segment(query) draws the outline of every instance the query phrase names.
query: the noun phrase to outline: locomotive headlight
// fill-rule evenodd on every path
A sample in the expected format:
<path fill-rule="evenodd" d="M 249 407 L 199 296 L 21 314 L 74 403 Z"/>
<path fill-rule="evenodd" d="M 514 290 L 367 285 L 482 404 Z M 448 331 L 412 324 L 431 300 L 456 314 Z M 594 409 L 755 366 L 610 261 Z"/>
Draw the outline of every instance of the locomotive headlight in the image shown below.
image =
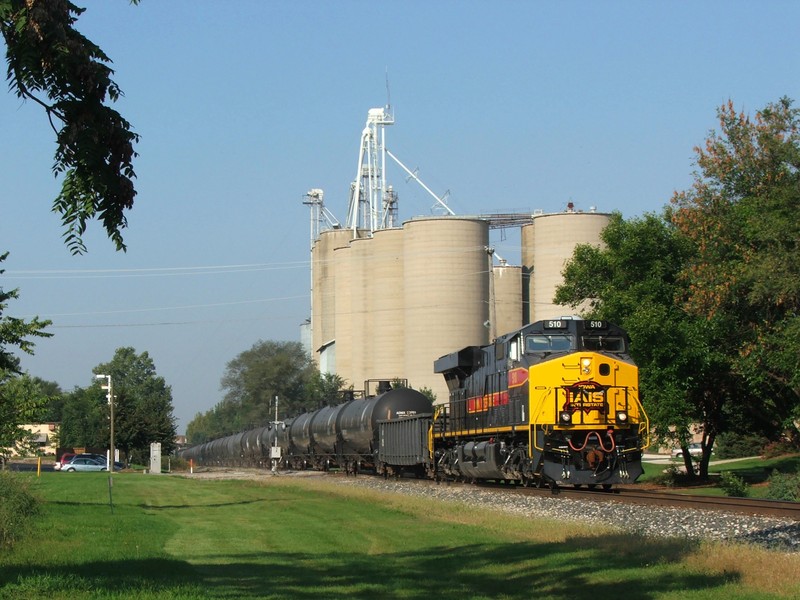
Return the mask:
<path fill-rule="evenodd" d="M 561 411 L 559 417 L 561 424 L 566 425 L 570 425 L 572 421 L 572 416 L 570 412 L 568 411 Z"/>
<path fill-rule="evenodd" d="M 626 411 L 617 411 L 616 414 L 616 421 L 619 423 L 627 423 L 628 419 L 628 415 Z"/>
<path fill-rule="evenodd" d="M 584 358 L 582 359 L 581 360 L 581 370 L 582 374 L 589 374 L 591 370 L 591 362 L 592 362 L 590 358 Z"/>

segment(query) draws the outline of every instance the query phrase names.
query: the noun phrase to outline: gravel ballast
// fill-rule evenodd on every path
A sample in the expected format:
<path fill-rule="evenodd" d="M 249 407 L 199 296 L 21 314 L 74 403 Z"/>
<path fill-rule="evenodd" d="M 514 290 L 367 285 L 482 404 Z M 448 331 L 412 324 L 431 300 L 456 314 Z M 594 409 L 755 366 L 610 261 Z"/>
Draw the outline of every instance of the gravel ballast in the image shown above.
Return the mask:
<path fill-rule="evenodd" d="M 647 536 L 688 538 L 747 543 L 785 552 L 800 552 L 800 522 L 788 520 L 698 509 L 633 505 L 610 501 L 588 501 L 556 497 L 530 496 L 493 489 L 442 484 L 432 485 L 414 481 L 391 480 L 365 476 L 361 477 L 335 480 L 347 485 L 356 485 L 396 493 L 434 498 L 446 501 L 458 501 L 477 508 L 500 511 L 525 517 L 537 517 L 565 521 L 596 523 Z"/>

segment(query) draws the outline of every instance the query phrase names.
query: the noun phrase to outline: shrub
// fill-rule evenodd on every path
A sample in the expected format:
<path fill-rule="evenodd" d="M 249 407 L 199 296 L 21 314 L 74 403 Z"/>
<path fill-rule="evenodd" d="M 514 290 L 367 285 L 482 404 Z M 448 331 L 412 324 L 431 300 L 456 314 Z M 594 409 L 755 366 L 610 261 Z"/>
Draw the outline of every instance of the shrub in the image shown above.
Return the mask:
<path fill-rule="evenodd" d="M 9 547 L 23 535 L 28 528 L 33 517 L 38 512 L 39 502 L 30 492 L 27 481 L 8 471 L 1 471 L 0 476 L 0 547 Z"/>
<path fill-rule="evenodd" d="M 715 446 L 716 455 L 720 459 L 741 458 L 761 455 L 762 450 L 769 441 L 765 438 L 754 434 L 746 435 L 728 432 L 720 434 L 716 439 Z"/>
<path fill-rule="evenodd" d="M 780 440 L 778 441 L 770 442 L 763 447 L 762 452 L 762 456 L 765 458 L 775 458 L 787 454 L 797 453 L 800 448 L 795 444 L 788 440 Z"/>
<path fill-rule="evenodd" d="M 176 471 L 188 471 L 190 466 L 188 461 L 180 457 L 172 456 L 170 459 L 171 470 Z"/>
<path fill-rule="evenodd" d="M 675 487 L 681 477 L 681 474 L 676 464 L 670 464 L 662 473 L 655 477 L 653 481 L 658 485 L 670 488 Z"/>
<path fill-rule="evenodd" d="M 748 491 L 749 486 L 742 477 L 732 472 L 725 471 L 721 473 L 720 480 L 720 486 L 727 496 L 742 497 L 747 497 L 749 492 Z"/>
<path fill-rule="evenodd" d="M 766 498 L 770 499 L 799 502 L 800 500 L 800 472 L 796 473 L 784 473 L 774 470 L 768 480 L 769 486 Z"/>

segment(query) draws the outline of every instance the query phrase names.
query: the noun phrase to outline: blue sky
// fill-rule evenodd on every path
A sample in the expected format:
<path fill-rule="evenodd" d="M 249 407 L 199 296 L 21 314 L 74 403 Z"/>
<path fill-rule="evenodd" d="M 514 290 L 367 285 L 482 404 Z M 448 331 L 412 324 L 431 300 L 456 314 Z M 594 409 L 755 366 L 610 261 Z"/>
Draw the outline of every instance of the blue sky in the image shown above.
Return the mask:
<path fill-rule="evenodd" d="M 796 31 L 800 10 L 797 2 L 384 2 L 145 0 L 137 7 L 123 0 L 85 0 L 77 28 L 108 53 L 125 96 L 116 106 L 141 136 L 136 164 L 138 196 L 124 235 L 129 252 L 117 254 L 96 223 L 87 233 L 88 254 L 74 258 L 62 243 L 60 220 L 49 208 L 61 185 L 51 174 L 55 138 L 40 107 L 0 93 L 0 251 L 10 251 L 0 286 L 21 291 L 4 314 L 52 319 L 54 338 L 38 341 L 35 356 L 22 356 L 22 366 L 33 375 L 57 382 L 66 390 L 92 383 L 91 369 L 124 345 L 148 352 L 171 388 L 180 433 L 195 414 L 209 409 L 223 398 L 218 385 L 227 363 L 259 340 L 298 340 L 299 326 L 309 314 L 309 215 L 302 198 L 310 188 L 323 188 L 327 207 L 344 221 L 367 110 L 387 103 L 387 75 L 396 124 L 387 130 L 387 147 L 440 195 L 449 190 L 450 206 L 458 214 L 505 211 L 560 210 L 571 200 L 580 209 L 619 210 L 628 218 L 663 208 L 674 191 L 691 186 L 694 149 L 716 125 L 716 108 L 729 100 L 750 114 L 785 95 L 800 101 L 800 40 Z M 389 175 L 400 196 L 400 218 L 430 213 L 432 198 L 396 168 Z M 518 241 L 511 235 L 493 240 L 499 254 L 514 258 Z"/>

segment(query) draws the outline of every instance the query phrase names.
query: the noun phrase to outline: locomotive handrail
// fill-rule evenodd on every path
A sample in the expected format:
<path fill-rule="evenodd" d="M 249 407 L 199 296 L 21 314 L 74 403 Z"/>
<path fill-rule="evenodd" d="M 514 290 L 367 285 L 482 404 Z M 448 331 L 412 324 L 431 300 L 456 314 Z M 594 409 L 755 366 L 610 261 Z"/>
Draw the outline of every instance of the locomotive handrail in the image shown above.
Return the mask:
<path fill-rule="evenodd" d="M 434 433 L 440 418 L 440 416 L 446 419 L 448 409 L 448 405 L 439 405 L 434 408 L 433 418 L 432 418 L 427 437 L 429 457 L 431 460 L 434 456 Z"/>
<path fill-rule="evenodd" d="M 633 397 L 638 409 L 640 417 L 638 432 L 639 437 L 642 441 L 641 447 L 642 451 L 650 446 L 650 433 L 649 418 L 637 394 L 633 392 Z"/>
<path fill-rule="evenodd" d="M 542 393 L 538 403 L 536 405 L 534 412 L 531 416 L 532 427 L 532 431 L 534 431 L 537 425 L 539 425 L 538 417 L 541 413 L 541 409 L 547 399 L 547 397 L 552 388 L 547 388 Z M 537 444 L 537 436 L 533 433 L 531 435 L 531 445 L 536 449 L 542 451 L 545 449 Z"/>
<path fill-rule="evenodd" d="M 638 448 L 634 448 L 624 449 L 623 453 L 631 452 L 648 448 L 650 444 L 650 435 L 649 418 L 639 398 L 635 388 L 631 388 L 625 387 L 626 409 L 629 399 L 635 406 L 639 415 L 638 430 L 638 438 L 643 441 Z"/>

